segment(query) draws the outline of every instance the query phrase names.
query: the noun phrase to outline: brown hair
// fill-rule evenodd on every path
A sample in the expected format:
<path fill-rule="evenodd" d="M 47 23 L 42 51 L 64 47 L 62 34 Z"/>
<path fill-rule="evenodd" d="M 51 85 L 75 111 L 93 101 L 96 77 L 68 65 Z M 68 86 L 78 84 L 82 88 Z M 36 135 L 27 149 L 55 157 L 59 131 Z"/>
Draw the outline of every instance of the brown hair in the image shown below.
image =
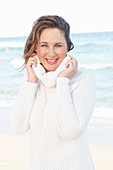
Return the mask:
<path fill-rule="evenodd" d="M 39 39 L 41 34 L 44 29 L 49 28 L 57 28 L 63 32 L 64 34 L 64 36 L 66 40 L 68 48 L 68 51 L 72 50 L 74 47 L 73 43 L 71 42 L 70 35 L 70 27 L 69 25 L 62 17 L 54 15 L 49 15 L 47 16 L 42 16 L 36 20 L 33 24 L 32 30 L 30 34 L 27 39 L 24 50 L 24 56 L 23 56 L 25 60 L 25 64 L 26 64 L 29 58 L 32 53 L 35 53 L 36 46 L 38 42 L 38 38 Z"/>

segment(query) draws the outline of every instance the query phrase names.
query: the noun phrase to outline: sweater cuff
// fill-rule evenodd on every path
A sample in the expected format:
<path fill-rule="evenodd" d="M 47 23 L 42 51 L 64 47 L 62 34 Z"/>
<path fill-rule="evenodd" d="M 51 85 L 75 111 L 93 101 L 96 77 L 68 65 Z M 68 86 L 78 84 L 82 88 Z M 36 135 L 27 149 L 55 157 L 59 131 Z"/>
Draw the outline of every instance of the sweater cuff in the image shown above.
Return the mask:
<path fill-rule="evenodd" d="M 57 97 L 63 98 L 61 97 L 65 98 L 63 97 L 69 97 L 70 85 L 69 87 L 70 79 L 63 77 L 58 77 L 57 80 Z"/>

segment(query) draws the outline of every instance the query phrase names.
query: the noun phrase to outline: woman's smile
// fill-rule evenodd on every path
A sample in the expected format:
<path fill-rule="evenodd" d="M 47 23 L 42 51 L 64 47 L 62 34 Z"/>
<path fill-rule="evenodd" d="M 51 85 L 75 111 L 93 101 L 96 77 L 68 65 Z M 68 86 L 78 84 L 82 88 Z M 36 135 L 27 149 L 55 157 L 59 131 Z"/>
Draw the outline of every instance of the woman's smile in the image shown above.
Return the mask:
<path fill-rule="evenodd" d="M 58 58 L 55 59 L 51 59 L 45 58 L 48 64 L 53 65 L 57 63 L 58 59 Z"/>

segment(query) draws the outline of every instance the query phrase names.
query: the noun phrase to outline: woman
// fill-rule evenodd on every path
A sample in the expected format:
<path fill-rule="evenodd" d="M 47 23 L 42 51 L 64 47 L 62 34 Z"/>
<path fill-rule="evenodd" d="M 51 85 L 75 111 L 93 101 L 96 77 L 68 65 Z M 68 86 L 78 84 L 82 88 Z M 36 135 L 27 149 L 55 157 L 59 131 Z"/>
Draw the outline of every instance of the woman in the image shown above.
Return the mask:
<path fill-rule="evenodd" d="M 31 149 L 31 170 L 93 170 L 94 168 L 93 162 L 89 152 L 87 138 L 87 125 L 92 115 L 94 109 L 95 97 L 95 82 L 93 78 L 90 74 L 86 72 L 82 72 L 77 70 L 78 62 L 74 57 L 70 56 L 66 63 L 63 63 L 67 57 L 67 53 L 74 47 L 70 39 L 70 27 L 68 23 L 61 17 L 57 16 L 43 16 L 36 20 L 34 24 L 31 32 L 26 42 L 24 53 L 25 63 L 26 68 L 27 72 L 27 80 L 24 82 L 20 91 L 18 99 L 15 104 L 13 109 L 12 120 L 13 128 L 17 133 L 22 134 L 26 132 L 30 129 Z M 37 74 L 40 76 L 36 76 L 34 69 L 40 67 Z M 65 66 L 65 69 L 62 70 L 61 66 L 62 62 Z M 38 58 L 35 57 L 37 54 Z"/>

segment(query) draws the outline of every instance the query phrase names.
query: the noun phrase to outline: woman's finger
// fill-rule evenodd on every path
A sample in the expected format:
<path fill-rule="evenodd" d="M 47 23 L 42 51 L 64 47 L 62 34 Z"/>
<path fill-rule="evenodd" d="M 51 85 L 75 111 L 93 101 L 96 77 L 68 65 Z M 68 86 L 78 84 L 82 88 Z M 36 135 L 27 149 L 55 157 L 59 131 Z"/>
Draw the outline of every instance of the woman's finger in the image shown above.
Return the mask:
<path fill-rule="evenodd" d="M 72 56 L 72 59 L 70 59 L 70 67 L 72 67 L 74 72 L 76 73 L 78 69 L 78 61 L 74 58 Z"/>
<path fill-rule="evenodd" d="M 36 58 L 30 57 L 28 60 L 28 62 L 33 61 L 37 63 L 37 59 Z"/>
<path fill-rule="evenodd" d="M 74 57 L 70 56 L 70 60 L 72 61 L 74 66 L 77 67 L 78 67 L 78 62 Z"/>
<path fill-rule="evenodd" d="M 66 68 L 71 67 L 73 67 L 73 64 L 72 60 L 68 60 L 66 63 Z"/>
<path fill-rule="evenodd" d="M 32 57 L 33 57 L 37 55 L 36 53 L 33 53 L 29 56 Z"/>
<path fill-rule="evenodd" d="M 70 60 L 74 61 L 76 59 L 70 55 L 69 54 Z"/>
<path fill-rule="evenodd" d="M 30 68 L 33 64 L 36 68 L 37 64 L 37 59 L 35 58 L 30 57 L 27 63 L 28 68 L 30 65 Z"/>
<path fill-rule="evenodd" d="M 27 67 L 32 67 L 33 64 L 36 68 L 37 64 L 33 61 L 29 62 L 26 66 Z"/>
<path fill-rule="evenodd" d="M 70 60 L 69 59 L 66 63 L 66 68 L 68 68 L 70 64 Z"/>

